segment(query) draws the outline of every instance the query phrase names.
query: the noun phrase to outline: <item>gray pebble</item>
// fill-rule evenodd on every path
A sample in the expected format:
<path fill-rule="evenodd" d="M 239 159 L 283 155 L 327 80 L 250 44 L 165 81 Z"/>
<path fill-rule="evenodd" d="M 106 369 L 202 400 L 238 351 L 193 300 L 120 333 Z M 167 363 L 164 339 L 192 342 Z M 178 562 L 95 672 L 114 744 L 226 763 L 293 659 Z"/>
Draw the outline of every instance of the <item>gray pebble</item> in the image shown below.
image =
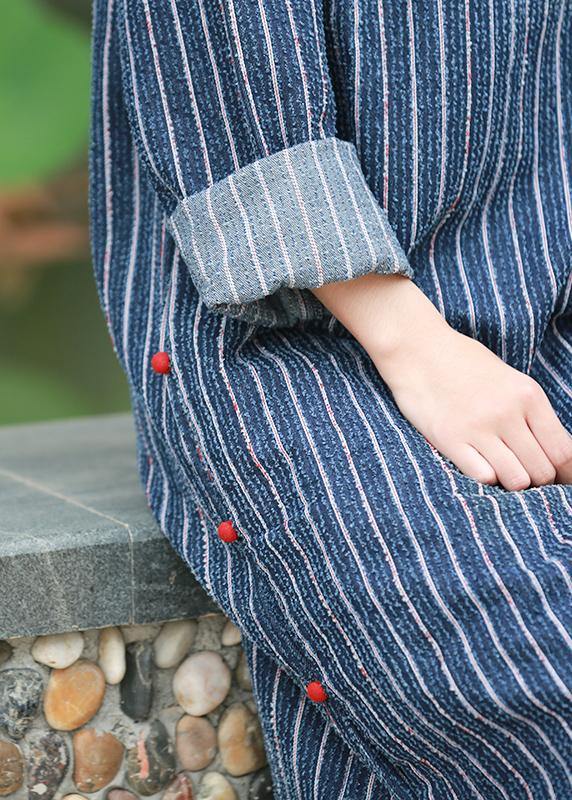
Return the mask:
<path fill-rule="evenodd" d="M 32 669 L 23 668 L 21 669 L 8 669 L 0 672 L 0 728 L 4 728 L 9 736 L 14 739 L 22 738 L 38 711 L 43 690 L 43 679 L 40 673 Z"/>
<path fill-rule="evenodd" d="M 273 800 L 274 797 L 272 780 L 270 768 L 266 767 L 256 774 L 252 782 L 248 796 L 249 800 Z"/>
<path fill-rule="evenodd" d="M 39 736 L 30 744 L 28 760 L 28 800 L 51 800 L 54 796 L 63 779 L 69 765 L 69 751 L 65 740 L 62 735 L 54 731 L 49 732 Z"/>
<path fill-rule="evenodd" d="M 124 713 L 136 721 L 141 721 L 147 719 L 151 708 L 153 693 L 153 648 L 150 640 L 128 643 L 126 650 L 126 668 L 125 675 L 120 684 L 120 705 Z"/>

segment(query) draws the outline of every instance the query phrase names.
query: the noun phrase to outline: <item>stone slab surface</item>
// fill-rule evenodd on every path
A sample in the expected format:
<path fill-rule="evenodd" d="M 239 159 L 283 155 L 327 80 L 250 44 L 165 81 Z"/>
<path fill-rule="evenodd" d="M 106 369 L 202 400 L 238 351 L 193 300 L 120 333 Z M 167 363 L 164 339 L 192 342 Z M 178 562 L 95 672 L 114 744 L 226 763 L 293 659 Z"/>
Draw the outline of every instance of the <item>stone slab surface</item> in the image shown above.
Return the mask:
<path fill-rule="evenodd" d="M 45 423 L 0 428 L 0 638 L 35 635 L 120 624 L 141 623 L 189 617 L 218 610 L 156 524 L 149 511 L 136 471 L 134 431 L 130 415 L 114 415 Z"/>

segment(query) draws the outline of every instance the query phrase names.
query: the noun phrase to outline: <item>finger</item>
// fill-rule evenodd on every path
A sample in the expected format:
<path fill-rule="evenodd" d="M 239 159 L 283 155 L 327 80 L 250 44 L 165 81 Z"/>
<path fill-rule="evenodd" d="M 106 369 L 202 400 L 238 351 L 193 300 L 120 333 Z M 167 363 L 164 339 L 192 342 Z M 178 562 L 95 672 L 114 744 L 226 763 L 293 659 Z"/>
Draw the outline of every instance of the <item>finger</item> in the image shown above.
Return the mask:
<path fill-rule="evenodd" d="M 557 472 L 555 482 L 561 484 L 565 484 L 569 485 L 572 484 L 572 461 L 568 460 L 562 467 L 557 468 Z"/>
<path fill-rule="evenodd" d="M 572 437 L 559 420 L 546 395 L 542 392 L 537 399 L 532 409 L 526 416 L 526 420 L 530 429 L 557 472 L 557 482 L 572 484 Z"/>
<path fill-rule="evenodd" d="M 458 446 L 451 455 L 448 455 L 462 473 L 471 478 L 481 483 L 493 485 L 497 483 L 497 476 L 493 468 L 488 462 L 475 448 L 468 444 Z"/>
<path fill-rule="evenodd" d="M 530 476 L 517 457 L 501 439 L 494 437 L 480 444 L 474 443 L 481 455 L 485 458 L 495 471 L 499 482 L 507 491 L 518 491 L 528 488 L 531 483 Z"/>
<path fill-rule="evenodd" d="M 502 438 L 507 447 L 514 453 L 530 477 L 532 485 L 539 486 L 553 483 L 556 477 L 556 469 L 523 418 L 517 425 Z"/>

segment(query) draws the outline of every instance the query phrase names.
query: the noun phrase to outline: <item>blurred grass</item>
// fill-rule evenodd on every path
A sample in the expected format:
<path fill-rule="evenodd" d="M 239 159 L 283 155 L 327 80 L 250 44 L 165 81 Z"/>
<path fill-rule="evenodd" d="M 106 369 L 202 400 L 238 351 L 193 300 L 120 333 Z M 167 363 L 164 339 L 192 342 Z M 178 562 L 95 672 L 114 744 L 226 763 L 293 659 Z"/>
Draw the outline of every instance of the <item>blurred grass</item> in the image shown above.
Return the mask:
<path fill-rule="evenodd" d="M 89 114 L 89 38 L 85 29 L 33 0 L 15 0 L 2 3 L 2 23 L 0 27 L 0 119 L 0 184 L 7 185 L 45 178 L 68 163 L 72 154 L 79 154 L 85 145 Z"/>
<path fill-rule="evenodd" d="M 60 0 L 18 0 L 2 2 L 0 33 L 0 251 L 0 424 L 50 419 L 128 409 L 127 384 L 113 353 L 97 298 L 88 245 L 86 180 L 86 157 L 88 140 L 90 53 L 89 28 L 89 0 L 77 0 L 69 7 Z M 68 174 L 83 176 L 83 180 L 68 180 Z"/>

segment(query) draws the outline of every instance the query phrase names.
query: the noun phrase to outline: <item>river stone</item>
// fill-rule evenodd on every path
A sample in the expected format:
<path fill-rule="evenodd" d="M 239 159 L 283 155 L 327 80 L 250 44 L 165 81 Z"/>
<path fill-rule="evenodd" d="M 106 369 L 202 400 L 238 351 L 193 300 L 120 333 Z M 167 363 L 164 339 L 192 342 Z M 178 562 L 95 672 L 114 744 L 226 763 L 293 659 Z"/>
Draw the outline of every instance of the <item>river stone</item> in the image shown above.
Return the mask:
<path fill-rule="evenodd" d="M 144 738 L 140 738 L 135 746 L 129 749 L 127 753 L 125 778 L 132 789 L 142 795 L 147 796 L 154 794 L 164 788 L 174 776 L 176 764 L 173 748 L 164 724 L 160 720 L 156 719 L 151 722 L 148 735 Z"/>
<path fill-rule="evenodd" d="M 236 792 L 225 776 L 215 772 L 205 773 L 202 779 L 197 800 L 237 800 Z"/>
<path fill-rule="evenodd" d="M 79 794 L 74 793 L 72 794 L 68 794 L 63 797 L 62 800 L 88 800 L 84 796 Z"/>
<path fill-rule="evenodd" d="M 81 659 L 65 669 L 52 670 L 44 698 L 44 714 L 49 725 L 56 730 L 70 731 L 80 727 L 90 720 L 97 712 L 101 706 L 105 693 L 105 679 L 102 671 L 96 663 L 85 659 Z"/>
<path fill-rule="evenodd" d="M 230 646 L 239 644 L 242 638 L 240 629 L 230 620 L 228 620 L 225 625 L 222 632 L 221 640 L 222 646 Z"/>
<path fill-rule="evenodd" d="M 130 791 L 126 789 L 119 787 L 110 787 L 106 792 L 105 796 L 105 800 L 138 800 L 137 795 Z"/>
<path fill-rule="evenodd" d="M 194 716 L 202 716 L 212 711 L 219 706 L 228 694 L 231 683 L 231 674 L 228 667 L 219 654 L 213 651 L 203 651 L 191 655 L 179 666 L 173 678 L 173 690 L 176 700 L 185 712 Z"/>
<path fill-rule="evenodd" d="M 197 629 L 197 622 L 193 620 L 178 620 L 165 623 L 161 631 L 154 641 L 155 665 L 160 668 L 170 668 L 178 666 L 182 660 L 188 653 L 194 642 Z"/>
<path fill-rule="evenodd" d="M 264 766 L 266 762 L 262 733 L 259 721 L 256 715 L 242 703 L 235 703 L 225 710 L 219 722 L 218 729 L 218 742 L 222 763 L 226 772 L 234 776 L 241 776 L 254 771 Z"/>
<path fill-rule="evenodd" d="M 108 627 L 101 630 L 99 634 L 98 649 L 98 662 L 104 674 L 105 678 L 107 684 L 114 685 L 120 683 L 124 677 L 126 670 L 125 642 L 121 630 L 117 627 Z"/>
<path fill-rule="evenodd" d="M 152 644 L 149 640 L 132 642 L 126 646 L 126 670 L 125 675 L 120 685 L 120 706 L 124 713 L 136 721 L 146 720 L 150 712 L 153 696 L 153 655 Z"/>
<path fill-rule="evenodd" d="M 18 790 L 23 785 L 24 771 L 24 762 L 22 754 L 18 746 L 12 742 L 0 740 L 0 796 L 8 795 Z"/>
<path fill-rule="evenodd" d="M 78 660 L 82 653 L 84 645 L 84 639 L 82 633 L 75 631 L 67 633 L 53 634 L 38 636 L 33 643 L 31 650 L 31 654 L 36 661 L 51 668 L 58 669 L 63 669 L 70 666 Z"/>
<path fill-rule="evenodd" d="M 13 647 L 6 641 L 0 640 L 0 666 L 11 658 Z"/>
<path fill-rule="evenodd" d="M 248 660 L 245 652 L 242 650 L 235 671 L 235 676 L 237 684 L 239 687 L 245 690 L 252 691 L 252 682 L 248 664 Z"/>
<path fill-rule="evenodd" d="M 0 729 L 4 728 L 9 736 L 14 739 L 22 738 L 39 709 L 44 683 L 42 675 L 34 669 L 23 668 L 21 669 L 8 669 L 0 672 Z"/>
<path fill-rule="evenodd" d="M 176 750 L 179 763 L 183 768 L 195 772 L 203 769 L 214 759 L 216 752 L 216 730 L 207 718 L 184 715 L 178 721 L 176 727 Z"/>
<path fill-rule="evenodd" d="M 74 734 L 73 739 L 74 766 L 73 779 L 76 786 L 80 791 L 92 793 L 108 785 L 116 775 L 121 765 L 124 749 L 122 744 L 111 732 L 102 732 L 92 728 L 83 728 Z"/>
<path fill-rule="evenodd" d="M 162 796 L 162 800 L 193 800 L 193 788 L 189 777 L 183 772 L 179 772 L 166 789 Z"/>
<path fill-rule="evenodd" d="M 269 767 L 266 767 L 258 773 L 254 778 L 249 791 L 248 800 L 273 800 L 274 796 L 273 791 L 273 786 L 271 774 Z"/>
<path fill-rule="evenodd" d="M 54 796 L 65 775 L 69 762 L 68 748 L 65 740 L 58 732 L 50 731 L 33 740 L 29 747 L 29 752 L 27 760 L 28 766 L 28 776 L 27 783 L 29 800 L 51 800 Z"/>
<path fill-rule="evenodd" d="M 127 625 L 120 626 L 126 644 L 138 641 L 153 639 L 159 632 L 161 628 L 161 623 L 149 623 L 151 624 Z"/>

